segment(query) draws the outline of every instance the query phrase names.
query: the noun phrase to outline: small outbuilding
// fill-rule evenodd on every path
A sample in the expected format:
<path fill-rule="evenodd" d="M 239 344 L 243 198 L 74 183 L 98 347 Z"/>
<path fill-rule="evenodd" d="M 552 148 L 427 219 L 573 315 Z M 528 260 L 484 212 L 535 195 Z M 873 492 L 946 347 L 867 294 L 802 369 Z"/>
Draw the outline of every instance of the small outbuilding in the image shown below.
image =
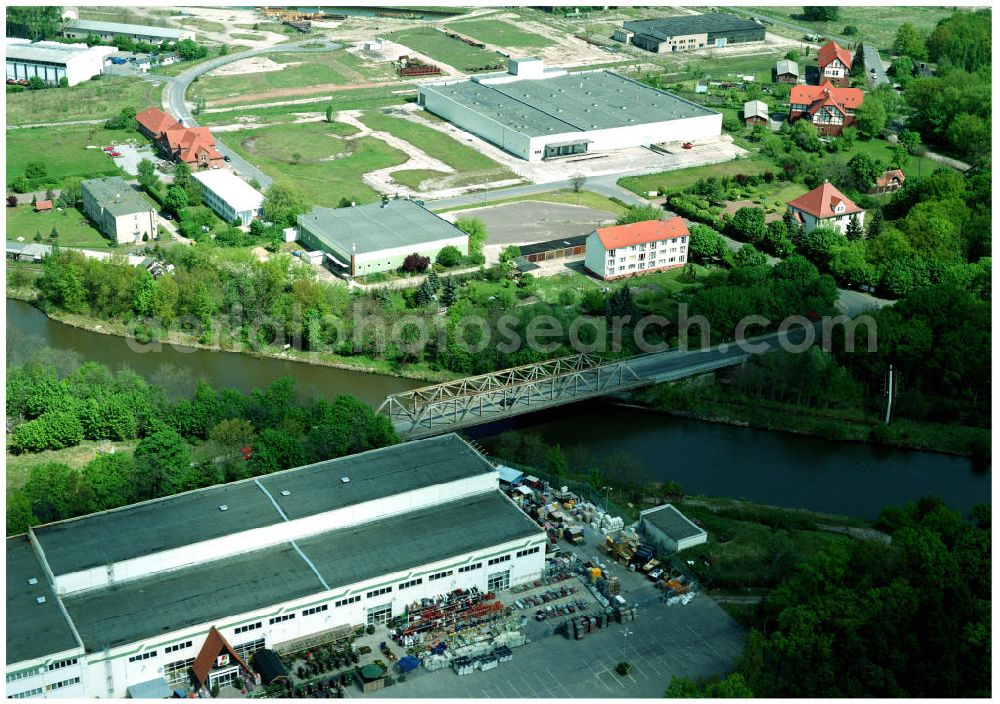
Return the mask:
<path fill-rule="evenodd" d="M 745 125 L 750 127 L 757 126 L 768 126 L 770 121 L 769 116 L 769 109 L 767 104 L 759 100 L 752 100 L 745 103 L 743 109 L 743 117 Z"/>
<path fill-rule="evenodd" d="M 890 193 L 900 189 L 905 182 L 906 178 L 904 172 L 900 169 L 892 169 L 884 171 L 877 179 L 875 183 L 869 191 L 870 194 L 879 194 Z"/>
<path fill-rule="evenodd" d="M 707 542 L 707 532 L 695 524 L 671 504 L 665 504 L 660 506 L 642 511 L 639 520 L 639 529 L 651 542 L 655 543 L 662 549 L 671 553 L 680 551 Z"/>
<path fill-rule="evenodd" d="M 497 465 L 501 486 L 505 485 L 509 487 L 516 486 L 522 482 L 524 476 L 522 472 L 504 465 Z"/>
<path fill-rule="evenodd" d="M 261 683 L 265 686 L 269 685 L 275 682 L 288 681 L 288 672 L 278 655 L 272 650 L 265 648 L 255 651 L 252 660 L 253 669 L 261 675 Z"/>
<path fill-rule="evenodd" d="M 785 59 L 777 61 L 775 75 L 775 79 L 777 83 L 796 84 L 799 82 L 800 71 L 797 62 L 792 60 Z"/>

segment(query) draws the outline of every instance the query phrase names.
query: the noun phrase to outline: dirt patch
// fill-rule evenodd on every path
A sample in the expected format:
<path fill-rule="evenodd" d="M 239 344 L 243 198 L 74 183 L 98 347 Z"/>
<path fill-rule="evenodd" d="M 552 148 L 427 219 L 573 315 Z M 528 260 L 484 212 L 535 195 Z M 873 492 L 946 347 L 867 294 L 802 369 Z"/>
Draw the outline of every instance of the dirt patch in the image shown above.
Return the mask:
<path fill-rule="evenodd" d="M 265 56 L 256 56 L 233 62 L 220 67 L 205 74 L 210 77 L 216 77 L 251 74 L 255 73 L 279 71 L 286 67 L 294 64 L 280 64 Z"/>
<path fill-rule="evenodd" d="M 255 93 L 254 98 L 260 102 L 254 103 L 254 107 L 267 107 L 266 100 L 294 96 L 312 95 L 367 88 L 373 88 L 397 85 L 395 81 L 343 85 L 337 84 L 323 84 L 311 86 L 295 87 L 276 89 Z M 219 107 L 239 104 L 246 101 L 247 96 L 234 96 L 213 101 L 206 103 L 211 107 Z"/>

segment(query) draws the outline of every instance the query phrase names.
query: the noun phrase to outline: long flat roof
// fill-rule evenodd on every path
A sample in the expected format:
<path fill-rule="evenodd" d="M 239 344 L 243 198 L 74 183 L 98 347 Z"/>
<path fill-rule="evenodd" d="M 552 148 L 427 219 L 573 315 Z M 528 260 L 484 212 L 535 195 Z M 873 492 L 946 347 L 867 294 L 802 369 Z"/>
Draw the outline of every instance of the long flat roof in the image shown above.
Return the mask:
<path fill-rule="evenodd" d="M 67 22 L 63 29 L 68 29 L 131 35 L 143 35 L 179 39 L 186 34 L 190 34 L 195 31 L 156 26 L 130 24 L 79 19 Z"/>
<path fill-rule="evenodd" d="M 282 517 L 257 481 L 268 491 L 290 520 L 493 470 L 492 466 L 453 433 L 300 467 L 261 477 L 202 489 L 34 528 L 35 535 L 55 576 L 151 554 L 282 522 Z M 349 484 L 340 480 L 347 475 Z M 281 496 L 283 489 L 291 493 Z"/>
<path fill-rule="evenodd" d="M 317 576 L 289 543 L 262 550 L 161 574 L 66 598 L 64 603 L 89 652 L 143 640 L 202 623 L 221 624 L 227 618 L 325 591 Z M 515 540 L 542 536 L 541 529 L 498 491 L 295 541 L 332 589 Z"/>
<path fill-rule="evenodd" d="M 80 647 L 47 580 L 44 570 L 27 536 L 21 535 L 6 539 L 6 663 L 10 664 L 38 658 Z M 39 597 L 45 597 L 44 604 L 36 602 Z M 37 580 L 36 585 L 28 584 L 31 579 Z"/>
<path fill-rule="evenodd" d="M 672 16 L 639 20 L 625 21 L 622 27 L 640 34 L 647 34 L 659 39 L 703 33 L 720 33 L 764 28 L 761 24 L 728 13 L 710 12 L 705 14 Z"/>
<path fill-rule="evenodd" d="M 83 43 L 67 44 L 57 42 L 45 41 L 33 43 L 25 39 L 13 38 L 5 38 L 6 59 L 64 64 L 76 56 L 90 52 L 99 53 L 106 53 L 115 50 L 110 47 L 89 47 Z"/>
<path fill-rule="evenodd" d="M 377 203 L 346 208 L 334 208 L 314 207 L 312 211 L 298 217 L 299 224 L 304 225 L 329 247 L 348 258 L 352 252 L 367 253 L 467 236 L 452 224 L 418 204 L 408 199 L 392 199 L 385 204 Z"/>
<path fill-rule="evenodd" d="M 664 91 L 653 88 L 610 71 L 599 70 L 564 74 L 549 78 L 517 80 L 508 82 L 483 84 L 472 80 L 453 83 L 422 86 L 421 90 L 436 92 L 491 120 L 531 137 L 614 128 L 717 114 L 712 110 Z"/>
<path fill-rule="evenodd" d="M 193 177 L 239 212 L 260 209 L 264 196 L 245 181 L 227 169 L 214 169 L 206 171 L 192 173 Z"/>
<path fill-rule="evenodd" d="M 147 201 L 125 181 L 121 177 L 114 176 L 87 180 L 83 182 L 82 186 L 89 191 L 100 205 L 116 217 L 137 212 L 153 211 L 154 207 Z"/>

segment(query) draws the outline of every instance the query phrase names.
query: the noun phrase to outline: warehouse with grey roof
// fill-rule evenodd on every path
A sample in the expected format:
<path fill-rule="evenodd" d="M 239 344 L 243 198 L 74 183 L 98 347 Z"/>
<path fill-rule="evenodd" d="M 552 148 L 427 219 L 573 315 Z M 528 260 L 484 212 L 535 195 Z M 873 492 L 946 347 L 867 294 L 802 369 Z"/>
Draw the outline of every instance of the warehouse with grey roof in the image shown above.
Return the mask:
<path fill-rule="evenodd" d="M 239 663 L 208 657 L 205 673 L 191 670 L 222 637 L 244 660 L 261 647 L 274 649 L 339 628 L 384 624 L 420 600 L 460 590 L 498 591 L 539 578 L 543 570 L 545 533 L 498 489 L 498 470 L 458 436 L 446 435 L 199 490 L 35 528 L 7 540 L 7 688 L 9 697 L 122 697 L 136 686 L 195 690 L 246 676 Z"/>
<path fill-rule="evenodd" d="M 136 41 L 159 44 L 163 42 L 173 43 L 185 39 L 195 39 L 195 31 L 188 29 L 181 29 L 157 26 L 132 24 L 79 19 L 67 21 L 61 32 L 63 36 L 84 39 L 90 36 L 95 36 L 102 40 L 107 41 L 123 37 Z"/>
<path fill-rule="evenodd" d="M 352 277 L 400 268 L 407 256 L 414 253 L 431 258 L 433 262 L 444 247 L 455 246 L 464 257 L 469 253 L 468 234 L 416 202 L 406 199 L 393 199 L 373 204 L 341 208 L 314 207 L 312 211 L 297 217 L 299 238 L 304 246 L 324 251 L 337 267 Z"/>
<path fill-rule="evenodd" d="M 709 12 L 702 14 L 682 15 L 623 22 L 623 27 L 615 30 L 614 39 L 656 53 L 674 53 L 680 51 L 708 48 L 721 48 L 734 43 L 761 42 L 765 41 L 765 29 L 762 24 L 727 13 Z"/>
<path fill-rule="evenodd" d="M 667 552 L 678 552 L 687 548 L 707 542 L 707 532 L 685 516 L 675 507 L 671 504 L 665 504 L 654 508 L 641 511 L 638 526 L 648 539 Z"/>
<path fill-rule="evenodd" d="M 716 138 L 721 134 L 722 114 L 664 91 L 653 88 L 610 71 L 600 70 L 570 73 L 561 69 L 547 69 L 540 59 L 511 59 L 508 74 L 495 74 L 464 80 L 425 84 L 418 87 L 418 103 L 431 112 L 523 159 L 533 161 L 663 143 L 696 141 Z"/>

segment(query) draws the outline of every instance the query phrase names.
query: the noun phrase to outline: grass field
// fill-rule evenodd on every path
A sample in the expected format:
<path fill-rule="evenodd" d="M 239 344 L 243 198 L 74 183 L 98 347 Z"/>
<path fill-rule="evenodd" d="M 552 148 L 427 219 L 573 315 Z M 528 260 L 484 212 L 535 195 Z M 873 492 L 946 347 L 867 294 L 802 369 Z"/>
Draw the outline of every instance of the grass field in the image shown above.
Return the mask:
<path fill-rule="evenodd" d="M 326 123 L 307 123 L 298 125 L 285 125 L 227 133 L 226 143 L 279 182 L 287 183 L 302 191 L 310 203 L 326 206 L 335 206 L 344 195 L 360 203 L 374 202 L 380 196 L 362 181 L 363 173 L 404 163 L 407 156 L 378 139 L 364 138 L 347 141 L 331 134 Z M 293 158 L 296 153 L 300 155 L 298 162 Z"/>
<path fill-rule="evenodd" d="M 259 41 L 265 38 L 265 36 L 260 34 L 246 33 L 232 33 L 228 35 L 230 38 L 254 41 Z"/>
<path fill-rule="evenodd" d="M 31 467 L 52 462 L 62 463 L 79 470 L 84 465 L 98 456 L 97 449 L 99 445 L 98 441 L 84 440 L 79 445 L 61 450 L 51 450 L 35 453 L 27 453 L 19 455 L 8 453 L 6 457 L 7 477 L 7 490 L 22 488 L 28 472 Z M 138 440 L 114 442 L 115 451 L 131 453 L 138 444 Z"/>
<path fill-rule="evenodd" d="M 33 241 L 37 232 L 43 236 L 42 244 L 57 244 L 61 246 L 77 247 L 104 250 L 109 249 L 110 241 L 99 232 L 78 209 L 65 209 L 60 212 L 54 211 L 37 213 L 29 203 L 15 208 L 5 208 L 6 222 L 6 238 L 10 241 L 22 236 L 27 242 Z M 56 241 L 50 241 L 49 236 L 54 227 L 59 232 Z"/>
<path fill-rule="evenodd" d="M 505 21 L 489 19 L 477 19 L 449 24 L 448 28 L 467 36 L 485 43 L 504 47 L 523 48 L 542 48 L 550 46 L 554 43 L 543 36 L 525 31 L 513 24 Z"/>
<path fill-rule="evenodd" d="M 287 66 L 281 70 L 228 76 L 208 76 L 200 78 L 191 88 L 190 93 L 194 98 L 203 97 L 210 107 L 214 101 L 236 97 L 243 97 L 242 102 L 264 102 L 261 94 L 276 89 L 304 87 L 318 85 L 343 85 L 393 80 L 395 74 L 387 64 L 366 64 L 355 55 L 343 50 L 331 52 L 311 53 L 275 53 L 267 56 L 274 61 Z"/>
<path fill-rule="evenodd" d="M 899 25 L 905 22 L 912 24 L 920 31 L 928 33 L 935 27 L 938 21 L 950 15 L 951 8 L 908 6 L 865 6 L 839 6 L 839 16 L 836 21 L 821 23 L 804 21 L 799 16 L 802 12 L 802 6 L 774 6 L 747 8 L 757 15 L 774 17 L 810 28 L 817 33 L 826 33 L 842 35 L 844 27 L 848 25 L 856 26 L 860 31 L 860 35 L 851 39 L 873 43 L 880 49 L 887 49 L 891 47 Z"/>
<path fill-rule="evenodd" d="M 405 84 L 395 87 L 365 88 L 332 92 L 330 98 L 325 97 L 294 104 L 255 108 L 247 110 L 234 106 L 218 112 L 206 112 L 199 115 L 198 120 L 200 125 L 232 124 L 239 116 L 256 116 L 259 121 L 267 123 L 290 122 L 296 120 L 295 113 L 314 112 L 324 113 L 327 106 L 332 104 L 335 111 L 346 110 L 371 110 L 415 101 L 417 91 L 410 85 Z M 253 100 L 247 96 L 248 103 Z"/>
<path fill-rule="evenodd" d="M 470 46 L 458 40 L 450 38 L 441 32 L 431 28 L 420 27 L 393 32 L 386 35 L 391 41 L 401 44 L 460 70 L 473 70 L 503 63 L 503 58 L 496 53 Z"/>
<path fill-rule="evenodd" d="M 69 176 L 88 178 L 109 175 L 116 175 L 118 171 L 111 159 L 102 152 L 100 147 L 109 144 L 114 140 L 120 141 L 128 137 L 146 141 L 137 132 L 103 130 L 99 125 L 74 125 L 57 127 L 46 127 L 9 130 L 6 135 L 7 158 L 7 180 L 12 180 L 23 173 L 27 163 L 37 161 L 44 163 L 47 167 L 49 178 L 56 183 Z M 96 149 L 87 149 L 94 145 Z"/>
<path fill-rule="evenodd" d="M 864 152 L 886 164 L 892 161 L 890 145 L 885 140 L 879 139 L 867 141 L 857 139 L 851 151 L 833 154 L 829 157 L 846 163 L 855 153 Z M 931 175 L 936 169 L 945 167 L 945 165 L 925 157 L 910 156 L 909 162 L 904 168 L 905 174 L 921 177 Z"/>
<path fill-rule="evenodd" d="M 7 119 L 8 125 L 15 125 L 109 118 L 123 107 L 132 106 L 138 112 L 148 107 L 159 105 L 163 85 L 137 78 L 104 76 L 98 80 L 87 81 L 72 87 L 10 93 L 6 97 Z"/>
<path fill-rule="evenodd" d="M 560 190 L 547 193 L 542 193 L 490 201 L 487 205 L 500 205 L 508 203 L 528 201 L 536 201 L 583 206 L 610 212 L 616 215 L 620 215 L 627 211 L 625 207 L 599 194 L 585 190 L 577 193 L 567 190 Z M 439 210 L 432 208 L 436 212 L 452 212 L 483 207 L 483 204 L 476 203 L 464 206 Z"/>
<path fill-rule="evenodd" d="M 442 177 L 446 180 L 441 187 L 453 187 L 497 181 L 516 177 L 513 172 L 477 151 L 456 141 L 448 135 L 433 128 L 410 120 L 385 114 L 377 111 L 365 112 L 361 119 L 369 127 L 374 130 L 387 132 L 416 146 L 432 157 L 436 158 L 454 168 L 457 173 L 446 175 L 435 172 L 425 172 L 430 178 Z M 414 172 L 410 170 L 408 186 L 414 182 Z"/>
<path fill-rule="evenodd" d="M 684 189 L 693 185 L 697 180 L 711 176 L 721 177 L 728 175 L 762 173 L 767 170 L 775 170 L 775 166 L 762 157 L 753 155 L 749 158 L 727 162 L 639 176 L 632 176 L 619 179 L 618 184 L 639 195 L 645 196 L 647 192 L 657 190 L 662 187 L 667 190 Z"/>
<path fill-rule="evenodd" d="M 199 30 L 211 32 L 225 32 L 225 26 L 221 23 L 211 21 L 198 18 L 186 18 L 180 21 L 184 26 Z"/>

